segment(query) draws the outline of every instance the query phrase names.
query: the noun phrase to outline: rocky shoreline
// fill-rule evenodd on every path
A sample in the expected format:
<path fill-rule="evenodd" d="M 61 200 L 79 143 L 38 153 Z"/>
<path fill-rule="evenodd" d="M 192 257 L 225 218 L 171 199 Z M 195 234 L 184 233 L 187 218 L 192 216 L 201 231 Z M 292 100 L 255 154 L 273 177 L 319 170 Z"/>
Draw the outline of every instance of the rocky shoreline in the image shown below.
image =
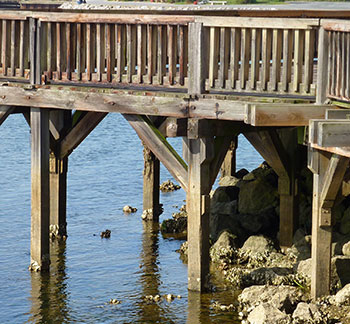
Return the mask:
<path fill-rule="evenodd" d="M 210 251 L 211 262 L 233 289 L 243 290 L 238 298 L 238 310 L 242 323 L 262 324 L 275 323 L 335 323 L 350 324 L 350 175 L 345 177 L 340 194 L 335 204 L 336 223 L 334 227 L 332 254 L 332 295 L 313 302 L 310 297 L 311 259 L 311 217 L 312 195 L 312 174 L 306 167 L 301 171 L 299 186 L 299 228 L 295 233 L 292 247 L 282 252 L 278 246 L 279 212 L 278 178 L 272 169 L 264 162 L 260 167 L 251 172 L 240 170 L 235 177 L 226 177 L 221 179 L 220 186 L 211 194 L 210 237 L 212 244 Z M 161 227 L 163 234 L 179 232 L 183 233 L 186 226 L 186 215 L 183 209 L 182 214 L 164 222 Z M 186 261 L 187 241 L 179 249 L 182 258 Z"/>

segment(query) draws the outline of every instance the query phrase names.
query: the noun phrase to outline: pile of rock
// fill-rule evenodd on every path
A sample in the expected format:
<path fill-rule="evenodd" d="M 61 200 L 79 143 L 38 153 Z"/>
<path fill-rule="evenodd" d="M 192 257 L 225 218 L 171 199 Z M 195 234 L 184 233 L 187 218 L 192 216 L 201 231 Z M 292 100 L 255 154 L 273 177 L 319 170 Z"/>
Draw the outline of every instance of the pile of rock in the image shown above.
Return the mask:
<path fill-rule="evenodd" d="M 171 180 L 168 180 L 164 182 L 160 185 L 160 190 L 163 192 L 170 192 L 175 191 L 181 189 L 181 186 L 178 185 L 173 183 Z"/>

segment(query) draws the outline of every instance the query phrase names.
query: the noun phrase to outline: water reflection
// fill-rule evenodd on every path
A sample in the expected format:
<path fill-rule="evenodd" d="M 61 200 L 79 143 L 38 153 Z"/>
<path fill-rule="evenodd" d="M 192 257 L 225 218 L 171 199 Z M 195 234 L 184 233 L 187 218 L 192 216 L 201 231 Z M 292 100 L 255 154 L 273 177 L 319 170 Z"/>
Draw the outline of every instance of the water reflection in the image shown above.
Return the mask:
<path fill-rule="evenodd" d="M 187 320 L 186 324 L 197 324 L 210 323 L 206 320 L 205 322 L 203 311 L 202 310 L 203 296 L 204 295 L 197 292 L 189 291 L 188 294 L 188 313 Z"/>
<path fill-rule="evenodd" d="M 66 251 L 66 243 L 63 241 L 55 241 L 50 245 L 51 259 L 51 263 L 50 272 L 46 273 L 35 272 L 31 272 L 31 305 L 29 323 L 66 323 L 70 322 L 69 313 L 69 309 L 67 305 L 67 300 L 69 296 L 67 292 L 66 274 L 65 270 L 66 262 L 65 249 Z"/>
<path fill-rule="evenodd" d="M 142 293 L 143 296 L 152 295 L 160 295 L 160 290 L 159 288 L 161 284 L 160 274 L 160 270 L 158 266 L 159 246 L 159 224 L 151 221 L 143 221 L 142 249 L 140 257 L 142 273 L 140 277 Z M 144 301 L 140 301 L 139 305 L 139 322 L 143 323 L 147 322 L 160 323 L 164 322 L 164 311 L 162 308 L 160 303 L 149 303 Z"/>

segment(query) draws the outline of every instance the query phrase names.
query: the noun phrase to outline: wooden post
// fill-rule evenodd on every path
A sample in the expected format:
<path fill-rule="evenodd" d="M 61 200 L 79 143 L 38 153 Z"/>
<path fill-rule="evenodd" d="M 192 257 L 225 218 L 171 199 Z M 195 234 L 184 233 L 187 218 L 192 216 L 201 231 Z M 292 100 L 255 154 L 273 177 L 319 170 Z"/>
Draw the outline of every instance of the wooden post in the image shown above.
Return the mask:
<path fill-rule="evenodd" d="M 50 262 L 49 251 L 49 210 L 50 206 L 49 183 L 49 112 L 47 109 L 31 108 L 31 184 L 32 191 L 31 208 L 31 261 L 29 269 L 37 271 L 42 270 L 48 270 Z"/>
<path fill-rule="evenodd" d="M 227 152 L 223 163 L 221 167 L 221 178 L 225 177 L 226 176 L 233 176 L 236 172 L 236 150 L 238 146 L 238 138 L 237 135 L 231 143 L 229 148 Z"/>
<path fill-rule="evenodd" d="M 205 82 L 207 77 L 208 63 L 208 31 L 204 28 L 202 23 L 189 23 L 189 47 L 188 51 L 189 59 L 189 82 L 188 91 L 190 95 L 197 95 L 205 92 Z"/>
<path fill-rule="evenodd" d="M 331 157 L 330 153 L 326 152 L 309 149 L 309 167 L 314 174 L 313 185 L 313 198 L 312 221 L 312 256 L 311 289 L 311 296 L 315 299 L 329 294 L 330 289 L 331 263 L 332 224 L 333 222 L 332 215 L 332 208 L 347 167 L 349 163 L 349 158 L 344 157 L 333 154 Z"/>
<path fill-rule="evenodd" d="M 159 200 L 160 171 L 160 163 L 154 154 L 150 151 L 146 145 L 144 145 L 143 155 L 144 157 L 143 183 L 143 210 L 147 216 L 145 220 L 151 220 L 155 222 L 159 222 L 159 216 L 161 213 L 161 208 Z"/>
<path fill-rule="evenodd" d="M 214 141 L 213 137 L 199 137 L 195 130 L 200 128 L 195 126 L 203 121 L 193 119 L 189 119 L 188 134 L 188 145 L 189 149 L 188 156 L 188 182 L 187 201 L 188 223 L 188 290 L 201 291 L 207 289 L 209 269 L 209 223 L 210 201 L 209 193 L 211 188 L 210 183 L 211 176 L 210 163 L 214 156 Z"/>
<path fill-rule="evenodd" d="M 317 81 L 316 104 L 324 104 L 327 98 L 328 90 L 328 81 L 329 77 L 328 66 L 328 62 L 329 38 L 328 33 L 322 26 L 319 30 L 318 53 L 318 60 L 317 67 L 318 65 Z"/>
<path fill-rule="evenodd" d="M 65 239 L 67 235 L 66 222 L 66 207 L 67 185 L 68 156 L 60 159 L 59 141 L 62 140 L 64 134 L 71 124 L 71 111 L 54 110 L 50 112 L 49 128 L 52 135 L 50 140 L 55 142 L 50 145 L 52 149 L 50 155 L 50 235 L 51 239 L 57 238 L 61 238 Z"/>

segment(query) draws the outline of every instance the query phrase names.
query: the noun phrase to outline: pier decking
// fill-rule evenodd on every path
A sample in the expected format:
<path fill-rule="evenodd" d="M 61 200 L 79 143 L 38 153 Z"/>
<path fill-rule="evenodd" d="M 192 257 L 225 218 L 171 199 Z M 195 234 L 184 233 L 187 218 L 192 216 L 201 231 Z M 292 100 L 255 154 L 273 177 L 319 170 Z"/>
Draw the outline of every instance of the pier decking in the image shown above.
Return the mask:
<path fill-rule="evenodd" d="M 350 98 L 350 6 L 343 4 L 342 10 L 287 7 L 250 7 L 180 6 L 119 4 L 112 6 L 68 6 L 64 9 L 0 10 L 0 124 L 11 114 L 22 113 L 32 129 L 32 196 L 31 269 L 39 270 L 49 269 L 49 236 L 66 236 L 66 181 L 69 155 L 108 113 L 121 113 L 134 129 L 145 145 L 144 209 L 150 210 L 149 220 L 158 220 L 159 200 L 159 161 L 164 164 L 187 193 L 189 257 L 188 267 L 189 289 L 201 291 L 206 287 L 209 268 L 209 192 L 225 159 L 227 172 L 233 172 L 234 140 L 242 132 L 279 176 L 280 210 L 280 244 L 282 248 L 290 246 L 297 218 L 298 138 L 296 127 L 309 127 L 309 136 L 304 142 L 309 148 L 309 167 L 314 173 L 312 248 L 313 267 L 312 296 L 318 297 L 329 292 L 332 207 L 350 158 L 348 109 L 341 109 Z M 183 136 L 183 154 L 178 154 L 165 139 L 174 136 Z"/>

